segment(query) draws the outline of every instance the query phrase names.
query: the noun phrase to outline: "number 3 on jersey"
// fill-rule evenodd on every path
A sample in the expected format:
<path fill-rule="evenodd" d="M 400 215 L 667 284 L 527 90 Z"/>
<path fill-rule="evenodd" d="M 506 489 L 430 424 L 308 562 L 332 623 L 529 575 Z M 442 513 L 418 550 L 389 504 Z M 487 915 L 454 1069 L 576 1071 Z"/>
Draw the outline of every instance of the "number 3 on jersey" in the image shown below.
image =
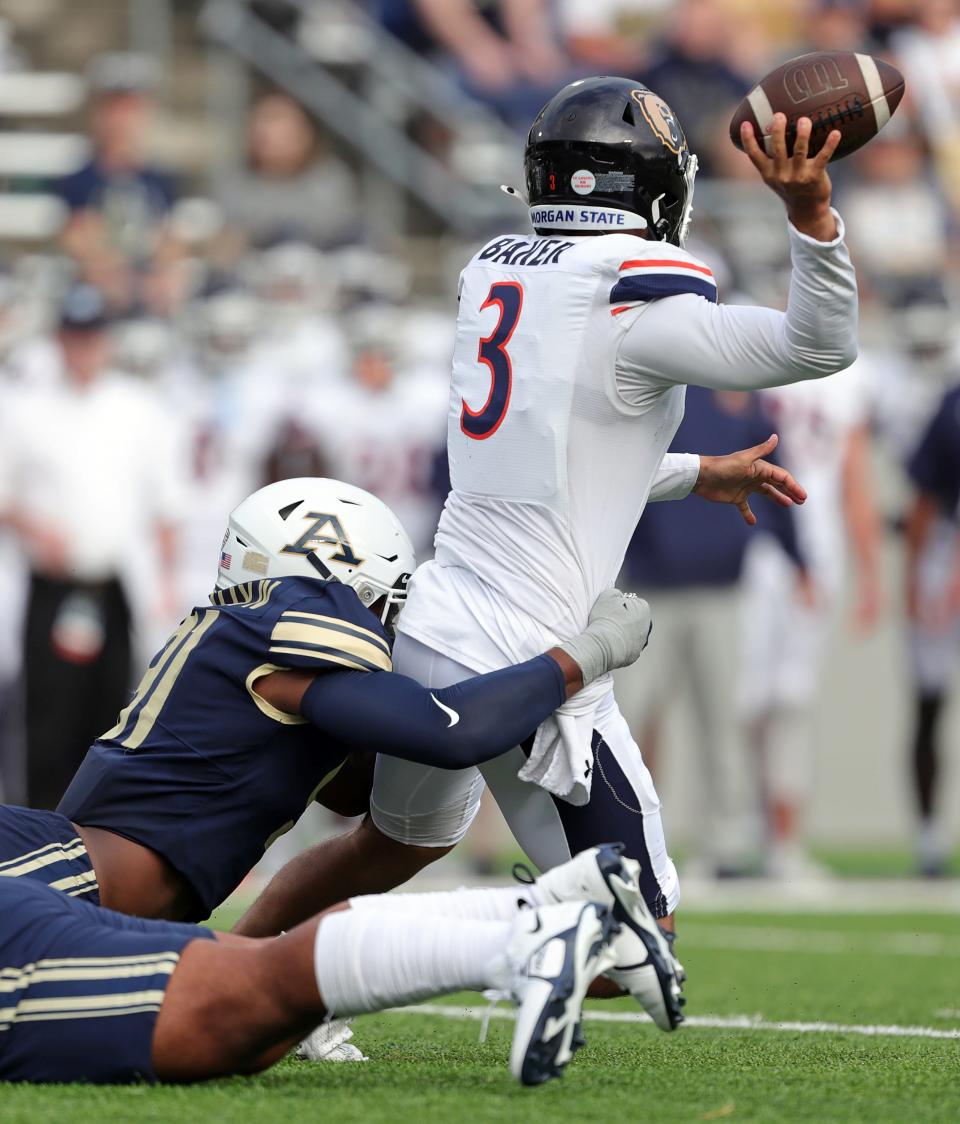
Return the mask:
<path fill-rule="evenodd" d="M 503 422 L 509 407 L 513 376 L 511 360 L 507 348 L 520 317 L 523 301 L 523 287 L 517 282 L 493 282 L 480 311 L 495 305 L 499 307 L 499 318 L 492 332 L 480 341 L 477 362 L 486 364 L 490 372 L 491 382 L 490 391 L 486 401 L 478 410 L 471 409 L 463 398 L 460 419 L 461 430 L 468 438 L 483 440 L 493 435 Z"/>

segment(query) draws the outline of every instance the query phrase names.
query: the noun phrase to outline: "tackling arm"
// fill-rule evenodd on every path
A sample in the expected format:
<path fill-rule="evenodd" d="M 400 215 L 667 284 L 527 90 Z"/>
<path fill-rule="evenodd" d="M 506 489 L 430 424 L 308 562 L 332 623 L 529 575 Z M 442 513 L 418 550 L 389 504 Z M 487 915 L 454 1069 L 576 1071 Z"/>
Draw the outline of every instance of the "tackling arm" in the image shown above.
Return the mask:
<path fill-rule="evenodd" d="M 501 754 L 523 741 L 571 695 L 607 672 L 633 663 L 647 645 L 651 629 L 649 606 L 640 598 L 611 589 L 598 596 L 583 631 L 534 659 L 433 692 L 409 678 L 389 671 L 334 672 L 323 675 L 277 670 L 257 682 L 256 693 L 278 711 L 303 717 L 347 747 L 369 750 L 423 764 L 456 769 L 479 764 Z"/>
<path fill-rule="evenodd" d="M 476 765 L 501 754 L 523 741 L 564 701 L 567 693 L 564 674 L 556 661 L 546 654 L 522 664 L 438 690 L 429 690 L 406 676 L 385 672 L 346 672 L 316 678 L 304 695 L 300 707 L 302 716 L 343 744 L 431 766 L 454 769 Z"/>

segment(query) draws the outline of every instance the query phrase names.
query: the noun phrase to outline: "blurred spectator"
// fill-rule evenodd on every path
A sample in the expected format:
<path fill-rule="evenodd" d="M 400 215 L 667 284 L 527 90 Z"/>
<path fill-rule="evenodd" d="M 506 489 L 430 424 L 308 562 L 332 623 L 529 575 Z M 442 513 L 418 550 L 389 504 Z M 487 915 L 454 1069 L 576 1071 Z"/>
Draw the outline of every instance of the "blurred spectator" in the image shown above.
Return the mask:
<path fill-rule="evenodd" d="M 781 437 L 780 456 L 808 492 L 808 502 L 795 510 L 798 537 L 808 579 L 798 586 L 792 564 L 770 540 L 758 540 L 751 548 L 745 569 L 743 665 L 740 670 L 741 706 L 748 738 L 757 756 L 768 828 L 767 873 L 787 881 L 815 877 L 822 872 L 806 853 L 804 817 L 811 793 L 817 738 L 817 704 L 826 647 L 836 617 L 845 571 L 846 544 L 849 539 L 856 565 L 855 625 L 862 633 L 877 624 L 881 602 L 879 566 L 880 528 L 869 461 L 868 390 L 858 365 L 833 376 L 760 392 Z"/>
<path fill-rule="evenodd" d="M 322 143 L 305 111 L 287 94 L 269 93 L 255 104 L 249 120 L 245 168 L 223 178 L 215 187 L 215 194 L 229 221 L 243 232 L 249 242 L 258 247 L 283 240 L 301 240 L 320 246 L 338 245 L 356 238 L 361 228 L 361 215 L 358 205 L 356 180 L 348 165 Z"/>
<path fill-rule="evenodd" d="M 747 863 L 749 801 L 735 709 L 738 663 L 736 643 L 742 569 L 748 544 L 757 533 L 728 509 L 692 498 L 682 503 L 658 503 L 647 507 L 628 548 L 623 579 L 650 601 L 655 623 L 655 656 L 616 674 L 620 707 L 636 736 L 646 763 L 657 776 L 661 727 L 681 692 L 689 698 L 694 718 L 699 831 L 689 873 L 704 877 L 741 872 Z M 774 426 L 756 396 L 688 387 L 684 418 L 670 449 L 716 455 L 766 442 Z M 792 513 L 767 502 L 756 507 L 761 529 L 775 535 L 797 568 L 801 565 Z"/>
<path fill-rule="evenodd" d="M 544 0 L 376 0 L 374 8 L 386 28 L 413 48 L 430 53 L 440 52 L 448 58 L 467 92 L 486 103 L 518 131 L 526 131 L 536 115 L 557 89 L 572 79 L 571 64 L 561 48 L 552 19 L 551 6 Z"/>
<path fill-rule="evenodd" d="M 371 307 L 354 314 L 347 327 L 352 351 L 351 377 L 313 397 L 314 428 L 329 459 L 333 475 L 375 493 L 395 511 L 411 538 L 419 561 L 430 555 L 440 508 L 431 486 L 436 453 L 444 444 L 449 393 L 447 368 L 401 370 L 397 341 L 405 310 Z"/>
<path fill-rule="evenodd" d="M 927 877 L 945 874 L 948 851 L 937 815 L 937 784 L 939 769 L 938 734 L 942 716 L 960 656 L 960 609 L 957 561 L 957 513 L 960 502 L 960 386 L 947 391 L 907 467 L 916 492 L 906 520 L 907 558 L 907 604 L 910 623 L 910 647 L 914 710 L 912 769 L 919 819 L 916 848 L 918 870 Z"/>
<path fill-rule="evenodd" d="M 576 63 L 595 73 L 632 74 L 639 69 L 645 56 L 645 43 L 651 38 L 657 22 L 669 8 L 670 0 L 557 0 L 557 18 L 567 49 Z"/>
<path fill-rule="evenodd" d="M 154 105 L 153 92 L 156 76 L 150 59 L 134 54 L 109 54 L 96 59 L 89 75 L 94 93 L 91 114 L 92 158 L 82 169 L 61 179 L 58 189 L 71 214 L 62 234 L 63 247 L 78 263 L 82 277 L 98 285 L 114 308 L 123 309 L 143 303 L 159 312 L 172 308 L 179 298 L 179 249 L 169 230 L 167 220 L 177 192 L 171 176 L 150 164 L 145 153 Z"/>
<path fill-rule="evenodd" d="M 922 140 L 911 129 L 909 118 L 895 118 L 859 155 L 851 169 L 855 178 L 844 187 L 838 204 L 846 223 L 848 241 L 862 279 L 888 301 L 899 299 L 900 294 L 919 280 L 939 278 L 945 269 L 948 251 L 948 214 L 942 197 L 930 175 Z M 896 237 L 878 237 L 879 231 L 896 231 Z"/>
<path fill-rule="evenodd" d="M 189 350 L 183 361 L 166 371 L 164 390 L 179 424 L 180 457 L 189 493 L 182 522 L 182 544 L 179 578 L 186 604 L 198 604 L 209 595 L 215 575 L 210 566 L 216 561 L 227 515 L 241 499 L 262 484 L 262 470 L 283 414 L 290 404 L 283 378 L 283 369 L 254 361 L 253 355 L 262 327 L 261 306 L 252 293 L 234 283 L 215 277 L 208 288 L 188 306 L 184 327 Z"/>
<path fill-rule="evenodd" d="M 874 425 L 897 465 L 905 466 L 937 408 L 945 390 L 960 377 L 960 358 L 956 352 L 960 340 L 956 313 L 939 278 L 925 281 L 905 289 L 886 311 L 886 334 L 872 346 L 861 348 L 858 365 L 868 370 Z"/>
<path fill-rule="evenodd" d="M 936 158 L 942 183 L 956 210 L 960 214 L 960 65 L 960 11 L 955 0 L 924 0 L 916 6 L 914 22 L 898 31 L 891 38 L 891 47 L 904 74 L 910 96 L 929 144 Z"/>
<path fill-rule="evenodd" d="M 175 554 L 174 519 L 180 505 L 174 489 L 176 469 L 160 404 L 145 386 L 110 369 L 105 300 L 96 289 L 86 284 L 72 289 L 64 300 L 56 341 L 57 379 L 9 393 L 1 419 L 3 460 L 0 464 L 0 520 L 13 531 L 31 572 L 23 642 L 28 800 L 36 807 L 54 808 L 89 744 L 113 724 L 129 693 L 131 664 L 130 586 L 136 575 L 149 574 L 155 559 L 159 570 L 152 594 L 168 614 L 175 597 L 171 584 Z"/>
<path fill-rule="evenodd" d="M 869 33 L 866 17 L 866 3 L 862 0 L 812 0 L 805 27 L 808 50 L 823 51 L 848 51 L 864 50 Z M 802 53 L 792 46 L 791 53 Z"/>
<path fill-rule="evenodd" d="M 28 58 L 16 43 L 13 29 L 10 22 L 7 18 L 0 18 L 0 72 L 12 72 L 24 70 L 28 65 Z"/>
<path fill-rule="evenodd" d="M 733 108 L 754 83 L 755 78 L 748 78 L 730 63 L 730 44 L 739 27 L 732 24 L 719 0 L 679 0 L 672 9 L 667 34 L 649 65 L 640 74 L 641 80 L 670 105 L 686 134 L 691 150 L 697 153 L 702 171 L 709 175 L 712 168 L 713 152 L 718 145 L 729 146 L 728 125 Z"/>
<path fill-rule="evenodd" d="M 317 386 L 342 378 L 348 365 L 342 328 L 334 317 L 339 294 L 333 268 L 329 259 L 307 243 L 290 241 L 278 244 L 253 256 L 244 263 L 243 272 L 260 305 L 257 328 L 251 352 L 251 363 L 269 373 L 268 386 L 282 381 L 289 401 L 295 403 L 314 392 Z"/>

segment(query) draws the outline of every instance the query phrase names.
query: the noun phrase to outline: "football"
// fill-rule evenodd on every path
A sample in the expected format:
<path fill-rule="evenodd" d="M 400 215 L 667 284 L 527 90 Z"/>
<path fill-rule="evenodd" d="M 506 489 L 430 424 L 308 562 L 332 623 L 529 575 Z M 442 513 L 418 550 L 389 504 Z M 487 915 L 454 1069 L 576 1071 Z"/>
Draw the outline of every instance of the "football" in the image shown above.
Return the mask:
<path fill-rule="evenodd" d="M 740 128 L 744 121 L 749 121 L 769 152 L 769 135 L 773 117 L 778 111 L 786 114 L 788 151 L 792 152 L 797 120 L 805 115 L 813 120 L 809 154 L 817 153 L 833 129 L 841 130 L 842 140 L 832 159 L 842 158 L 862 147 L 885 126 L 901 101 L 904 91 L 904 78 L 893 65 L 866 54 L 842 51 L 808 53 L 791 59 L 772 71 L 753 88 L 737 107 L 730 124 L 731 141 L 741 150 Z"/>

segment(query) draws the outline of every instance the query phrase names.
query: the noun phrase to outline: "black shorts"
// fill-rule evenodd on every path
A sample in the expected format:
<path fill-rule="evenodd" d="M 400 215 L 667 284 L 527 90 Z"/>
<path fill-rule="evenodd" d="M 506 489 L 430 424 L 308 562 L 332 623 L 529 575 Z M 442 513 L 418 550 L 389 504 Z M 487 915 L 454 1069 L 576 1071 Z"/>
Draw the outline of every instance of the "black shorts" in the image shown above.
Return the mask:
<path fill-rule="evenodd" d="M 194 939 L 213 939 L 213 932 L 196 926 L 138 919 L 93 906 L 29 880 L 0 878 L 0 1081 L 117 1083 L 138 1080 L 155 1081 L 151 1055 L 155 1022 L 182 949 Z"/>
<path fill-rule="evenodd" d="M 61 813 L 0 805 L 0 878 L 23 878 L 41 882 L 72 897 L 80 898 L 99 906 L 99 887 L 87 852 L 73 824 Z"/>

